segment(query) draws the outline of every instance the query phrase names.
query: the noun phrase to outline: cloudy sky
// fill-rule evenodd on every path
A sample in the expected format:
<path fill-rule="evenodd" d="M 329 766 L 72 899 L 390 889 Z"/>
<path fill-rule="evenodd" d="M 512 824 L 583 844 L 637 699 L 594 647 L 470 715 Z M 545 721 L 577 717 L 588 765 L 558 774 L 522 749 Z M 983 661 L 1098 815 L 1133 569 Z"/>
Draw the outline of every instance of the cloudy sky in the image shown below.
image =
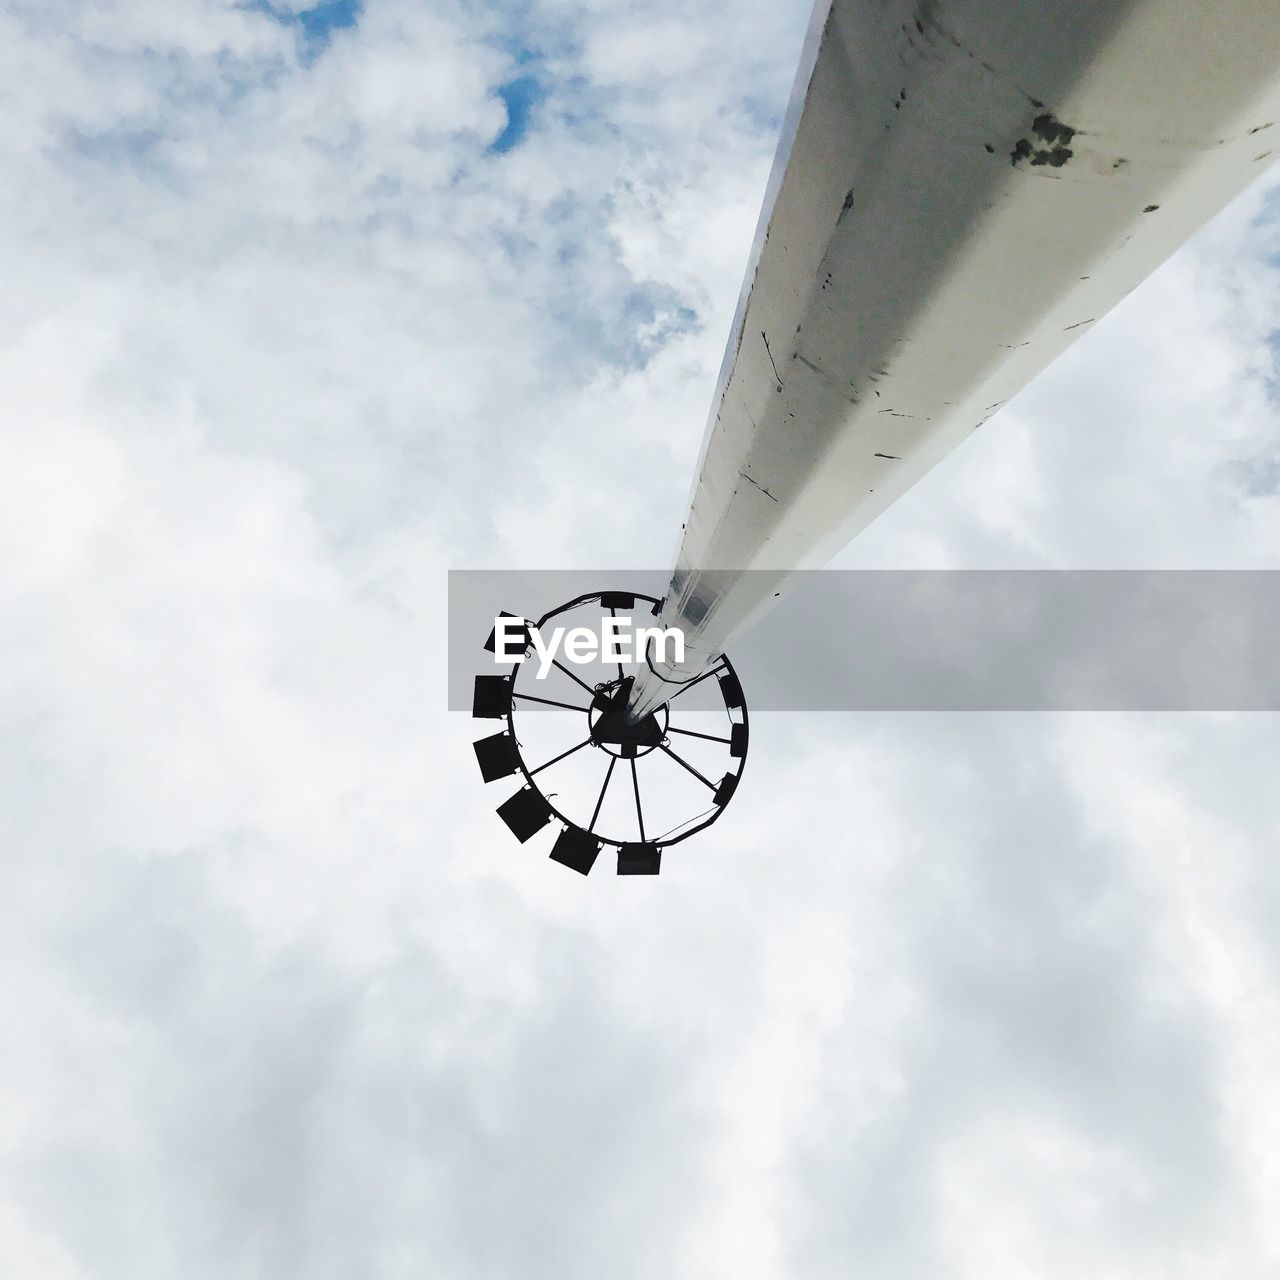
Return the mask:
<path fill-rule="evenodd" d="M 578 878 L 510 840 L 474 770 L 471 720 L 445 711 L 443 599 L 448 568 L 661 566 L 670 559 L 808 10 L 807 0 L 364 0 L 0 0 L 0 654 L 0 1271 L 25 1280 L 684 1277 L 1267 1278 L 1280 1272 L 1280 727 L 1271 715 L 848 715 L 759 717 L 746 781 L 723 821 L 654 879 Z M 1280 563 L 1280 186 L 1264 179 L 843 555 L 844 566 L 1275 567 Z"/>

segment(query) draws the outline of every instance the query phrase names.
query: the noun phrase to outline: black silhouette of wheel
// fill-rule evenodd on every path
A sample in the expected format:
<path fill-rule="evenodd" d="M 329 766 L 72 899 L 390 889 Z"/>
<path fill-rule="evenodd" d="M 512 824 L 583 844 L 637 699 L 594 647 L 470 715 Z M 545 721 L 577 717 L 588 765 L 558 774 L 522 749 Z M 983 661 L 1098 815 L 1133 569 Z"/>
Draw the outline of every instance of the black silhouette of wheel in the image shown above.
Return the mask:
<path fill-rule="evenodd" d="M 562 677 L 578 687 L 560 698 L 534 692 L 533 662 L 517 662 L 508 673 L 476 676 L 473 704 L 474 718 L 504 721 L 503 729 L 472 744 L 485 783 L 518 776 L 523 785 L 496 810 L 516 838 L 524 844 L 552 823 L 561 824 L 549 857 L 586 876 L 605 845 L 618 849 L 618 874 L 659 874 L 662 849 L 682 842 L 717 821 L 732 798 L 745 766 L 749 737 L 748 713 L 739 680 L 728 658 L 721 656 L 695 679 L 672 687 L 668 701 L 636 724 L 628 724 L 623 714 L 633 678 L 619 663 L 616 677 L 589 683 L 555 657 L 551 661 Z M 658 835 L 647 825 L 641 774 L 660 762 L 673 762 L 708 791 L 708 807 Z M 520 733 L 523 716 L 550 709 L 582 714 L 582 739 L 547 759 L 527 761 Z M 559 793 L 544 791 L 543 784 L 563 762 L 592 750 L 600 755 L 600 785 L 590 812 L 567 813 L 568 802 Z M 598 609 L 616 617 L 634 612 L 642 602 L 656 616 L 662 601 L 639 593 L 599 592 L 580 596 L 543 615 L 535 624 L 541 634 L 552 621 L 574 611 Z M 689 728 L 677 700 L 700 685 L 719 691 L 712 700 L 725 719 L 724 732 L 710 733 Z M 634 802 L 634 825 L 623 831 L 617 814 L 602 823 L 602 813 L 612 788 L 628 785 Z M 699 752 L 720 751 L 724 768 L 702 757 L 695 765 L 685 755 L 695 743 Z M 532 645 L 526 628 L 523 656 L 531 657 Z M 495 654 L 496 635 L 491 633 L 484 649 Z"/>

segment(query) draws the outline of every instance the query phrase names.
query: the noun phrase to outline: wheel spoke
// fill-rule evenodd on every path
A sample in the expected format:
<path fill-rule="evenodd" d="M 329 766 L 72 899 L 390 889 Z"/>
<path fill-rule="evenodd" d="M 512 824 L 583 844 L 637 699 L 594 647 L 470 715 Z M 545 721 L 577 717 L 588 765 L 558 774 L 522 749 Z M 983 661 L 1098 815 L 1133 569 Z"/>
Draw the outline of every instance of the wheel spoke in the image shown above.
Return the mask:
<path fill-rule="evenodd" d="M 620 661 L 617 665 L 619 679 L 619 683 L 625 678 L 623 666 Z M 616 619 L 617 615 L 616 608 L 610 605 L 610 613 L 611 617 Z"/>
<path fill-rule="evenodd" d="M 518 692 L 513 692 L 513 697 L 542 704 L 579 712 L 588 712 L 589 708 Z"/>
<path fill-rule="evenodd" d="M 641 845 L 646 843 L 646 839 L 638 780 L 638 773 L 635 759 L 633 757 L 630 762 L 632 775 Z"/>
<path fill-rule="evenodd" d="M 663 744 L 659 744 L 662 750 L 710 789 L 714 791 L 718 790 L 717 785 L 709 780 L 680 756 Z"/>
<path fill-rule="evenodd" d="M 595 824 L 599 816 L 612 773 L 618 758 L 611 755 L 605 779 L 590 823 L 587 829 L 589 833 L 593 832 Z"/>
<path fill-rule="evenodd" d="M 724 666 L 715 666 L 694 679 L 683 685 L 668 699 L 668 704 L 683 693 L 700 683 L 711 676 L 717 674 Z"/>
<path fill-rule="evenodd" d="M 685 735 L 725 744 L 731 744 L 732 739 L 713 735 L 705 734 L 683 729 L 679 729 L 668 725 L 667 732 Z"/>
<path fill-rule="evenodd" d="M 559 660 L 552 658 L 553 665 L 575 682 L 594 698 L 595 694 L 595 690 L 566 667 Z"/>
<path fill-rule="evenodd" d="M 573 754 L 591 743 L 591 739 L 588 738 L 568 750 L 530 771 L 530 777 Z"/>

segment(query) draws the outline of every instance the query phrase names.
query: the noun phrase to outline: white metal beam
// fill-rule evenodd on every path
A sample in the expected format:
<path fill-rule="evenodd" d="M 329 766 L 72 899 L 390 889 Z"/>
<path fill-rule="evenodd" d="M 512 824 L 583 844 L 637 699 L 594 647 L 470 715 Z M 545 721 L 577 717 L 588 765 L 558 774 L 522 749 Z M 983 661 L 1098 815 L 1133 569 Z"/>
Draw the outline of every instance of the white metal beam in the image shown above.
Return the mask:
<path fill-rule="evenodd" d="M 686 632 L 686 661 L 662 675 L 687 679 L 788 591 L 798 573 L 818 567 L 969 435 L 1132 289 L 1280 153 L 1280 1 L 1266 0 L 819 0 L 722 371 L 662 623 Z M 636 716 L 666 700 L 662 682 L 647 677 L 634 688 L 630 710 Z"/>

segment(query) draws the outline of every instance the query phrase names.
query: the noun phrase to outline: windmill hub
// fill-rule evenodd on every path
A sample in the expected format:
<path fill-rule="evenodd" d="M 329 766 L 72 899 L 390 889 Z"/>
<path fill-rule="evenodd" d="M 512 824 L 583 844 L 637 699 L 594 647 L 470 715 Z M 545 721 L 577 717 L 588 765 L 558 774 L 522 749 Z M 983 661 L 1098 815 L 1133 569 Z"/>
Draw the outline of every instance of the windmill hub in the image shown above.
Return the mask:
<path fill-rule="evenodd" d="M 662 744 L 667 732 L 669 713 L 665 704 L 631 724 L 625 715 L 632 676 L 598 690 L 588 711 L 589 732 L 592 742 L 618 758 L 633 759 L 646 755 Z"/>

